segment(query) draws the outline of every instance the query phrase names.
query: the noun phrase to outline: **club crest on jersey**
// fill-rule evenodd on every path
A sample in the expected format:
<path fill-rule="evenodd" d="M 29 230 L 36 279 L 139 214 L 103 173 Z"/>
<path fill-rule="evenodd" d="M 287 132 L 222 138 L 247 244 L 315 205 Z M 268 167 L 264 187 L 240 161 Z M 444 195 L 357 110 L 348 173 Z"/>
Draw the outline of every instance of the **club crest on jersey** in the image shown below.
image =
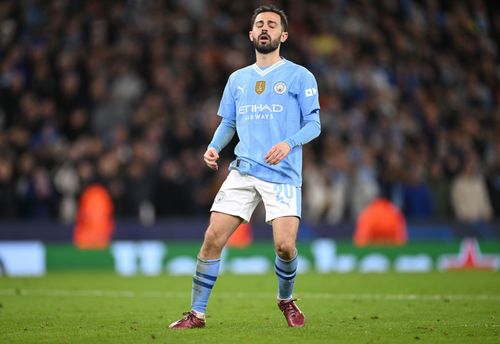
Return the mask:
<path fill-rule="evenodd" d="M 261 94 L 265 91 L 266 82 L 264 81 L 257 81 L 255 85 L 255 92 L 260 95 Z"/>
<path fill-rule="evenodd" d="M 287 90 L 286 84 L 283 82 L 277 82 L 274 86 L 274 90 L 276 93 L 281 95 L 282 94 Z"/>
<path fill-rule="evenodd" d="M 219 191 L 215 198 L 215 203 L 219 203 L 223 201 L 226 197 L 225 193 L 223 192 L 225 191 Z"/>

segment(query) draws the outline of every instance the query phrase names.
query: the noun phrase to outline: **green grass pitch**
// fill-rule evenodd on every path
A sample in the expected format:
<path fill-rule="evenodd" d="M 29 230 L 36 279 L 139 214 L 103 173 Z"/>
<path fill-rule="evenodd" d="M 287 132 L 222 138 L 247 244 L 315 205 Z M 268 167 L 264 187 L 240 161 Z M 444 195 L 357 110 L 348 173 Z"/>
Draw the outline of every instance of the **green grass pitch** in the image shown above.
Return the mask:
<path fill-rule="evenodd" d="M 0 343 L 282 343 L 500 343 L 500 272 L 470 272 L 410 274 L 394 273 L 372 274 L 300 274 L 296 282 L 295 297 L 300 298 L 299 305 L 306 316 L 306 326 L 302 328 L 288 328 L 275 303 L 276 285 L 275 275 L 221 275 L 213 291 L 208 309 L 207 328 L 199 330 L 175 331 L 167 329 L 167 325 L 189 309 L 191 281 L 190 276 L 120 277 L 110 272 L 56 272 L 41 278 L 0 278 Z"/>

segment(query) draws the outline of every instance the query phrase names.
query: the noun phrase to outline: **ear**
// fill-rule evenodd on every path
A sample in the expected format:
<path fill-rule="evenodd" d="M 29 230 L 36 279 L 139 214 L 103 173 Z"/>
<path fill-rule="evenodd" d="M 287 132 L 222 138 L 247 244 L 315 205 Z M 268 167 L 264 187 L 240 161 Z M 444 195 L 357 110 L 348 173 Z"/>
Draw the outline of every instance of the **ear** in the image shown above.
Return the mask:
<path fill-rule="evenodd" d="M 249 38 L 251 42 L 253 42 L 253 38 L 252 31 L 249 31 Z"/>
<path fill-rule="evenodd" d="M 287 40 L 288 36 L 288 32 L 282 32 L 281 35 L 280 39 L 281 43 L 283 43 Z"/>

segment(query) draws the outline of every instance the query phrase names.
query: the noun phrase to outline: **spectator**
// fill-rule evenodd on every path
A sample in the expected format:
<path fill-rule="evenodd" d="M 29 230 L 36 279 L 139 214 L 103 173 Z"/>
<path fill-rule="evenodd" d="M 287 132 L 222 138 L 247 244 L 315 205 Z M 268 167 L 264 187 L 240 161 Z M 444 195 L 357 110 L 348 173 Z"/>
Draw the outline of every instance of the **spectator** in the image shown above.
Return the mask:
<path fill-rule="evenodd" d="M 13 183 L 14 177 L 14 172 L 13 159 L 8 156 L 3 156 L 0 152 L 0 219 L 11 219 L 17 217 L 17 201 L 16 197 L 15 184 Z"/>
<path fill-rule="evenodd" d="M 480 174 L 478 163 L 478 159 L 476 155 L 471 153 L 467 158 L 463 169 L 455 178 L 452 182 L 451 189 L 451 195 L 452 205 L 456 216 L 459 220 L 471 223 L 483 222 L 491 219 L 493 215 L 492 208 L 487 191 L 485 178 Z"/>
<path fill-rule="evenodd" d="M 78 177 L 76 196 L 87 186 L 103 177 L 103 157 L 115 156 L 108 165 L 118 165 L 120 172 L 107 175 L 109 192 L 113 199 L 117 216 L 136 215 L 135 206 L 127 208 L 132 196 L 124 189 L 125 171 L 144 171 L 151 192 L 147 197 L 163 216 L 199 213 L 208 205 L 214 180 L 192 159 L 199 150 L 205 148 L 216 125 L 213 115 L 229 72 L 248 64 L 247 23 L 238 19 L 253 9 L 253 4 L 222 0 L 214 2 L 192 1 L 50 1 L 4 1 L 0 6 L 0 150 L 10 157 L 3 172 L 15 187 L 15 217 L 37 216 L 33 209 L 45 204 L 44 216 L 57 217 L 68 194 L 60 194 L 60 166 L 73 166 Z M 451 199 L 449 185 L 462 171 L 472 153 L 477 156 L 477 165 L 484 167 L 492 208 L 491 218 L 500 218 L 498 176 L 500 117 L 500 78 L 496 68 L 500 63 L 500 22 L 496 3 L 480 0 L 470 2 L 422 1 L 384 1 L 380 2 L 338 1 L 309 2 L 298 0 L 284 3 L 285 10 L 290 13 L 295 40 L 282 51 L 284 56 L 306 66 L 317 76 L 322 110 L 323 138 L 313 143 L 309 152 L 315 164 L 305 164 L 318 181 L 304 176 L 304 196 L 320 208 L 304 210 L 313 220 L 332 224 L 352 218 L 375 195 L 385 196 L 410 216 L 429 216 L 430 209 L 416 209 L 422 202 L 411 196 L 431 185 L 432 217 L 449 216 Z M 139 158 L 134 151 L 137 142 L 144 142 L 146 154 Z M 173 203 L 170 188 L 184 194 Z M 47 185 L 46 192 L 34 192 L 35 186 Z M 414 149 L 425 153 L 425 157 L 410 152 Z M 361 164 L 361 157 L 369 157 L 367 165 Z M 368 188 L 368 197 L 359 197 Z"/>
<path fill-rule="evenodd" d="M 450 191 L 450 185 L 451 183 L 449 179 L 445 178 L 442 165 L 439 161 L 432 161 L 431 164 L 428 177 L 428 183 L 431 194 L 432 203 L 433 207 L 432 212 L 433 217 L 437 219 L 444 219 L 449 218 L 452 214 L 451 210 Z"/>
<path fill-rule="evenodd" d="M 433 214 L 433 208 L 435 207 L 431 191 L 428 184 L 423 164 L 419 163 L 408 170 L 406 180 L 403 187 L 403 213 L 407 219 L 429 219 Z"/>
<path fill-rule="evenodd" d="M 379 187 L 377 183 L 374 159 L 372 153 L 367 147 L 361 150 L 359 158 L 358 156 L 359 161 L 355 163 L 355 168 L 352 182 L 351 203 L 351 218 L 356 219 L 362 210 L 376 198 L 379 194 Z"/>

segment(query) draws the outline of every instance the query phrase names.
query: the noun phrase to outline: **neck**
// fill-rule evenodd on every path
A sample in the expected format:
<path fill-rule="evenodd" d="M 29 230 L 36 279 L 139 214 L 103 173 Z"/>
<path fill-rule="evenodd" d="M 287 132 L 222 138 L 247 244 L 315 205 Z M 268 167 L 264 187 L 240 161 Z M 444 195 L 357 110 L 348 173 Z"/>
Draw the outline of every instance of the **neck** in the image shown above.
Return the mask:
<path fill-rule="evenodd" d="M 279 53 L 279 49 L 276 50 L 268 54 L 262 54 L 256 51 L 256 65 L 260 67 L 267 67 L 272 65 L 281 60 L 280 54 Z"/>

